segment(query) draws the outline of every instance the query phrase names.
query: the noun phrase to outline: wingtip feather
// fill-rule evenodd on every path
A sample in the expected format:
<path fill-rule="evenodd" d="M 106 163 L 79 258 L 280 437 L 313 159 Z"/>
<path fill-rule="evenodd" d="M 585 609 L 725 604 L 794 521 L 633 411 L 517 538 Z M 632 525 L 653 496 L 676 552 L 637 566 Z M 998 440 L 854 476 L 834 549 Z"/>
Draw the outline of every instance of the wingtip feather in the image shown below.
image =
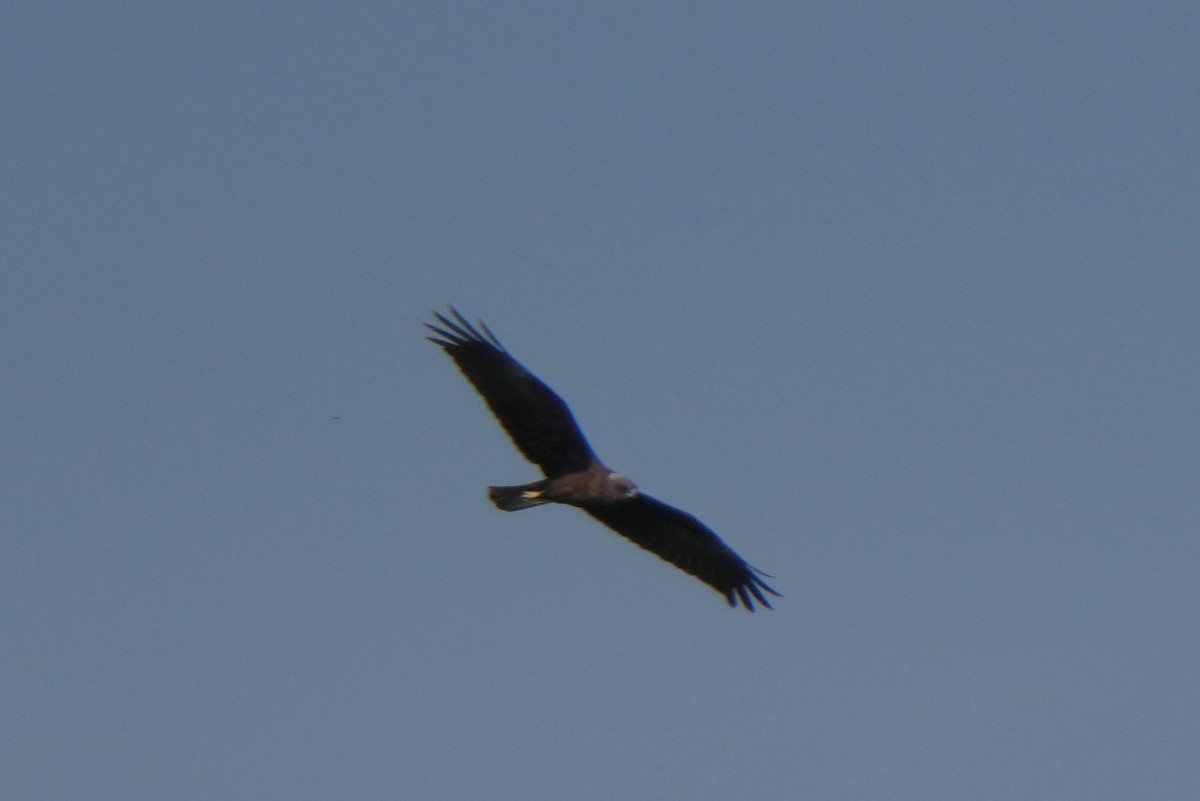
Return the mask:
<path fill-rule="evenodd" d="M 453 305 L 448 304 L 447 309 L 451 317 L 436 310 L 432 312 L 434 317 L 443 327 L 436 326 L 429 323 L 423 324 L 428 328 L 447 340 L 445 344 L 438 342 L 442 347 L 452 347 L 474 341 L 507 353 L 498 338 L 482 320 L 472 323 Z"/>

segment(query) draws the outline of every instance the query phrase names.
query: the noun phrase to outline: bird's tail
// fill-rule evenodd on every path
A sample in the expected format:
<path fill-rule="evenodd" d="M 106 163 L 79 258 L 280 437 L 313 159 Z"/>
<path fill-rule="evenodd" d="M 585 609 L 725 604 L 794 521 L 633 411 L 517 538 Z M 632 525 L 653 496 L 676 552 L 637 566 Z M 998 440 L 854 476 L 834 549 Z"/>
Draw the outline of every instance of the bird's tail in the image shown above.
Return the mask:
<path fill-rule="evenodd" d="M 488 497 L 496 507 L 505 511 L 515 511 L 551 502 L 542 496 L 548 481 L 543 480 L 527 484 L 511 486 L 488 486 Z"/>

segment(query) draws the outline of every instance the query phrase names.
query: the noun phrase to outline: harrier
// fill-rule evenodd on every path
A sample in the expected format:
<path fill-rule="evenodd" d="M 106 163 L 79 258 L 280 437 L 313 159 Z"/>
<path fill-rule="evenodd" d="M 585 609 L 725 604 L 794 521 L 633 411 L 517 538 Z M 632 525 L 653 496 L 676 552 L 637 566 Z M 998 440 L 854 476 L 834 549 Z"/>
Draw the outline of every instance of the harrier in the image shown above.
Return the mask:
<path fill-rule="evenodd" d="M 759 577 L 765 575 L 750 566 L 712 531 L 693 516 L 641 492 L 632 481 L 603 465 L 596 457 L 563 399 L 515 360 L 481 320 L 477 329 L 453 307 L 448 309 L 454 320 L 434 311 L 438 325 L 424 324 L 434 335 L 426 338 L 443 349 L 480 395 L 519 451 L 542 471 L 545 479 L 522 485 L 488 487 L 489 499 L 501 510 L 514 511 L 548 503 L 574 505 L 625 538 L 723 593 L 731 608 L 740 603 L 753 613 L 754 602 L 772 608 L 764 594 L 780 595 Z"/>

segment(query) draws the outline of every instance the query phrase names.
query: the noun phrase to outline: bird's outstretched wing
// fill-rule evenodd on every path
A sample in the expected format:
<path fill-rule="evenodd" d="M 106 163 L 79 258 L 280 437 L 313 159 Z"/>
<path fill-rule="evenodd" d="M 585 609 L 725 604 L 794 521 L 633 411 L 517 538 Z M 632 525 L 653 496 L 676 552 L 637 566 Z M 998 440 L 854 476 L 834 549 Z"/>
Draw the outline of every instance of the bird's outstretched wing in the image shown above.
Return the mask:
<path fill-rule="evenodd" d="M 483 322 L 479 322 L 480 331 L 451 306 L 449 310 L 454 319 L 434 312 L 439 325 L 425 324 L 436 336 L 426 337 L 445 351 L 481 396 L 520 452 L 548 477 L 584 470 L 595 461 L 595 456 L 565 402 L 552 390 L 513 358 Z"/>
<path fill-rule="evenodd" d="M 772 608 L 764 593 L 780 597 L 779 593 L 763 581 L 762 574 L 748 564 L 712 531 L 692 515 L 644 494 L 616 503 L 587 507 L 584 511 L 608 527 L 640 546 L 711 586 L 724 595 L 730 606 L 736 607 L 739 601 L 751 612 L 755 611 L 754 600 L 767 608 Z"/>

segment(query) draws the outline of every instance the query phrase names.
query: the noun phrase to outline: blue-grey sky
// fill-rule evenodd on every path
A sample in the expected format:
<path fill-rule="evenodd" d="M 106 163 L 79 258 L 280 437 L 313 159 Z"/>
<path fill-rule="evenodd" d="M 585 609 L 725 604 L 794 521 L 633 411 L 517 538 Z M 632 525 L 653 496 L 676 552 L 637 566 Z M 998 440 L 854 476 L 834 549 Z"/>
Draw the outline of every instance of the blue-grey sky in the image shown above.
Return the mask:
<path fill-rule="evenodd" d="M 366 799 L 1181 799 L 1200 791 L 1200 585 L 1200 7 L 1195 3 L 232 3 L 66 2 L 8 2 L 0 31 L 0 243 L 4 477 L 0 484 L 0 797 L 25 800 Z M 485 501 L 484 486 L 535 478 L 443 355 L 422 339 L 421 321 L 448 302 L 487 321 L 514 354 L 567 398 L 600 456 L 651 493 L 702 517 L 785 594 L 773 611 L 751 615 L 568 508 L 501 514 Z"/>

